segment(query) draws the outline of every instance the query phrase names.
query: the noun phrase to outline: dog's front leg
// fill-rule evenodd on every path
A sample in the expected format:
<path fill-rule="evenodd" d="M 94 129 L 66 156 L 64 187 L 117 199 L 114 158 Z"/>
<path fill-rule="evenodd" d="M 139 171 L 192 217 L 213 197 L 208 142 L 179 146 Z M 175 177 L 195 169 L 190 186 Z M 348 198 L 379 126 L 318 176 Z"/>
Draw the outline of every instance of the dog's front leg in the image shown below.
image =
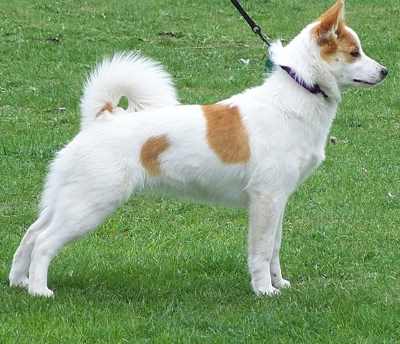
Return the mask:
<path fill-rule="evenodd" d="M 280 252 L 282 237 L 282 232 L 284 213 L 284 209 L 282 209 L 278 226 L 275 236 L 275 241 L 271 263 L 270 270 L 271 268 L 271 273 L 272 285 L 278 289 L 285 288 L 290 288 L 290 282 L 282 277 L 280 261 Z"/>
<path fill-rule="evenodd" d="M 279 293 L 279 290 L 273 287 L 271 277 L 271 264 L 274 250 L 276 235 L 285 203 L 283 198 L 266 194 L 257 194 L 250 197 L 249 218 L 249 238 L 248 242 L 249 250 L 248 263 L 251 276 L 251 282 L 254 292 L 258 295 L 274 295 Z"/>

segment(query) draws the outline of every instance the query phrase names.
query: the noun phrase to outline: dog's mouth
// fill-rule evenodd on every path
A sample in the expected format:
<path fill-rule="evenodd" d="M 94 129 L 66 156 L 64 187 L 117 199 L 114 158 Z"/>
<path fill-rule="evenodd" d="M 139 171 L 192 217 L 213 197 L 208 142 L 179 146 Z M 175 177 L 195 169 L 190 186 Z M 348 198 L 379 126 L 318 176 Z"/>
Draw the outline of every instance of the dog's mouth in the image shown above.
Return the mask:
<path fill-rule="evenodd" d="M 372 82 L 367 81 L 358 79 L 353 79 L 353 83 L 354 82 L 366 85 L 373 86 L 374 86 L 379 83 L 379 81 L 374 83 Z"/>

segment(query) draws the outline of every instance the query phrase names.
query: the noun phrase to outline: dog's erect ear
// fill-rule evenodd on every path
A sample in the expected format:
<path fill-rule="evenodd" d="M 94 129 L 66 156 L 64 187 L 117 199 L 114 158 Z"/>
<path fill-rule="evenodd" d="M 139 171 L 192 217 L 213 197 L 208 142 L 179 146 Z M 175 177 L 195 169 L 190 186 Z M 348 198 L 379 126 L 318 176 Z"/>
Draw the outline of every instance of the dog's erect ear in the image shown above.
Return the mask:
<path fill-rule="evenodd" d="M 334 39 L 338 37 L 344 29 L 345 0 L 337 0 L 335 4 L 324 13 L 321 15 L 319 24 L 316 28 L 315 32 L 317 35 L 319 41 L 324 41 Z"/>

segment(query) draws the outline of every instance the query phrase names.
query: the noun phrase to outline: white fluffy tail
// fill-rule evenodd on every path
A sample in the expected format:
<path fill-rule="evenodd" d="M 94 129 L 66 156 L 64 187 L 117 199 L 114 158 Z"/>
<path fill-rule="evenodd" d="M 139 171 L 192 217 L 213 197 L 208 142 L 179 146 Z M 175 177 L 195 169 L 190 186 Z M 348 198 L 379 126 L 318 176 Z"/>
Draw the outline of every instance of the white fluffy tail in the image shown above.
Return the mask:
<path fill-rule="evenodd" d="M 128 111 L 139 111 L 175 105 L 179 103 L 177 99 L 176 91 L 171 77 L 160 64 L 150 59 L 143 57 L 137 53 L 127 52 L 115 54 L 111 59 L 106 59 L 96 67 L 94 71 L 90 74 L 86 82 L 83 95 L 81 101 L 81 129 L 88 127 L 96 118 L 100 114 L 104 111 L 111 111 L 116 108 L 122 96 L 128 97 Z"/>

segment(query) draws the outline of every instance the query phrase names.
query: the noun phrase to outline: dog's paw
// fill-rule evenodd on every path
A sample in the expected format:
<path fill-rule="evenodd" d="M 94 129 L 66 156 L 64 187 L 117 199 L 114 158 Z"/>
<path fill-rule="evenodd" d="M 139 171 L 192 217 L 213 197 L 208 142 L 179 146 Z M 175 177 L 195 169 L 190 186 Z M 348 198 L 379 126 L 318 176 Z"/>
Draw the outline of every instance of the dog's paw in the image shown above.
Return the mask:
<path fill-rule="evenodd" d="M 259 296 L 265 296 L 272 297 L 280 295 L 280 290 L 272 286 L 269 288 L 268 288 L 260 290 L 254 290 L 256 295 Z"/>
<path fill-rule="evenodd" d="M 255 285 L 256 284 L 252 283 L 252 287 L 254 292 L 257 296 L 268 296 L 270 297 L 277 296 L 280 294 L 280 290 L 276 288 L 271 285 L 267 286 L 263 286 L 263 287 Z"/>
<path fill-rule="evenodd" d="M 9 283 L 10 287 L 16 287 L 23 288 L 27 289 L 29 286 L 29 279 L 27 276 L 23 276 L 25 277 L 17 278 L 10 277 Z"/>
<path fill-rule="evenodd" d="M 278 281 L 273 281 L 272 283 L 275 288 L 282 289 L 289 288 L 291 287 L 291 283 L 289 281 L 282 278 Z"/>
<path fill-rule="evenodd" d="M 54 292 L 48 288 L 38 289 L 29 288 L 28 291 L 30 295 L 40 297 L 44 297 L 49 298 L 54 296 Z"/>

